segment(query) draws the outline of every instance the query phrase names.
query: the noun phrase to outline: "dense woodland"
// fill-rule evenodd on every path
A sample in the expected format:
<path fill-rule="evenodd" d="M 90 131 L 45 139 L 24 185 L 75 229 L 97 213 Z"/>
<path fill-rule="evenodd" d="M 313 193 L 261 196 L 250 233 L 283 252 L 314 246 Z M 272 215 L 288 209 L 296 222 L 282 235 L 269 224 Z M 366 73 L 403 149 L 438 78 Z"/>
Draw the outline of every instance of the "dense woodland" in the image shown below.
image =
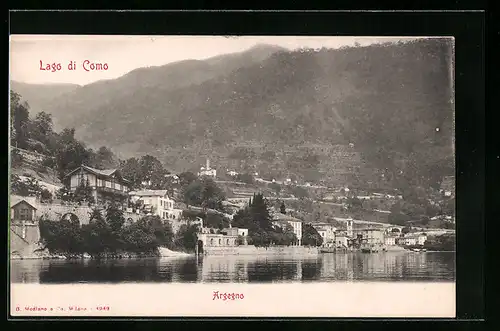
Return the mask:
<path fill-rule="evenodd" d="M 93 211 L 89 223 L 82 225 L 76 220 L 64 220 L 56 221 L 43 219 L 39 222 L 42 250 L 46 249 L 52 254 L 63 255 L 69 258 L 76 258 L 86 254 L 96 259 L 107 257 L 117 257 L 129 255 L 142 256 L 154 256 L 159 254 L 160 247 L 184 251 L 192 251 L 196 242 L 196 227 L 183 226 L 175 235 L 170 224 L 162 221 L 158 216 L 147 216 L 134 223 L 126 224 L 122 210 L 110 205 L 105 211 L 97 209 Z"/>

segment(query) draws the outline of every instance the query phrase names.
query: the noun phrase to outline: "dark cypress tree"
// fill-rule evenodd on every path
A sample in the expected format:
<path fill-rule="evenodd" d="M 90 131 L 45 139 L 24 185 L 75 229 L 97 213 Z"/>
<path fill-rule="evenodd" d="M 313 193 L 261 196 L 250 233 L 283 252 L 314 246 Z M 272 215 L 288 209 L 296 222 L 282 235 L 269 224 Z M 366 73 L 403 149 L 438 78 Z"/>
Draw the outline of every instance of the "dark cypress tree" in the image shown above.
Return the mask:
<path fill-rule="evenodd" d="M 280 211 L 282 214 L 286 214 L 286 207 L 283 201 L 282 202 L 280 207 Z"/>
<path fill-rule="evenodd" d="M 254 221 L 259 224 L 259 226 L 261 229 L 266 231 L 272 229 L 272 222 L 267 203 L 262 194 L 258 193 L 260 194 L 256 194 L 253 200 L 252 205 L 250 209 L 251 214 Z"/>

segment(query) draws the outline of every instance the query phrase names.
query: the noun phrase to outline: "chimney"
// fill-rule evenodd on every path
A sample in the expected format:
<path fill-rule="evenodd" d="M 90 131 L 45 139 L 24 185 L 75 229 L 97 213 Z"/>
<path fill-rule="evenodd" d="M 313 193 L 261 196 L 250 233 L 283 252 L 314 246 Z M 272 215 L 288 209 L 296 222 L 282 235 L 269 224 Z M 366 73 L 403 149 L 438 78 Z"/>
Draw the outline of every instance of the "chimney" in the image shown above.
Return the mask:
<path fill-rule="evenodd" d="M 207 157 L 206 164 L 206 170 L 210 169 L 210 162 L 208 158 Z"/>

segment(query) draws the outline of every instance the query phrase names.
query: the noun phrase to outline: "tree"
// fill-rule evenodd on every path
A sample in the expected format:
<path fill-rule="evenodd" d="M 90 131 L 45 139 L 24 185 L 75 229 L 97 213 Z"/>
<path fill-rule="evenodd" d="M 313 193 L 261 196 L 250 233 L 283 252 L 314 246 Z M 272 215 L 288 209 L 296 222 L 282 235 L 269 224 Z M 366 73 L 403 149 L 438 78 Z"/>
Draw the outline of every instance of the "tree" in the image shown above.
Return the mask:
<path fill-rule="evenodd" d="M 184 202 L 189 205 L 199 206 L 204 208 L 208 208 L 222 211 L 223 209 L 222 201 L 226 198 L 224 193 L 216 184 L 211 178 L 203 177 L 205 178 L 197 179 L 189 184 L 183 188 L 181 192 Z"/>
<path fill-rule="evenodd" d="M 22 102 L 19 94 L 11 90 L 10 93 L 10 112 L 11 134 L 12 144 L 20 148 L 28 148 L 29 133 L 31 124 L 29 118 L 29 106 L 27 102 Z"/>
<path fill-rule="evenodd" d="M 363 203 L 360 199 L 356 197 L 352 197 L 347 200 L 347 205 L 349 210 L 354 211 L 358 211 L 362 209 L 363 209 Z"/>
<path fill-rule="evenodd" d="M 22 165 L 22 163 L 24 159 L 20 152 L 16 149 L 12 149 L 11 152 L 11 164 L 12 168 L 16 168 Z"/>
<path fill-rule="evenodd" d="M 186 251 L 190 252 L 194 251 L 197 243 L 197 233 L 199 232 L 199 228 L 197 224 L 189 225 L 183 224 L 179 229 L 176 238 L 176 246 Z"/>
<path fill-rule="evenodd" d="M 310 224 L 304 224 L 304 226 L 302 232 L 302 244 L 308 246 L 321 246 L 323 242 L 323 238 L 321 236 L 314 227 Z"/>
<path fill-rule="evenodd" d="M 92 155 L 91 165 L 96 168 L 99 169 L 104 169 L 115 168 L 117 165 L 116 157 L 112 151 L 108 148 L 104 146 L 101 146 L 95 153 L 91 153 Z"/>
<path fill-rule="evenodd" d="M 173 230 L 171 226 L 168 222 L 163 222 L 160 217 L 155 215 L 156 216 L 146 216 L 144 219 L 145 224 L 147 224 L 147 227 L 150 227 L 155 239 L 154 240 L 156 246 L 161 247 L 166 247 L 171 248 L 173 243 L 173 236 L 174 238 Z"/>
<path fill-rule="evenodd" d="M 84 240 L 85 251 L 93 258 L 99 258 L 107 253 L 112 250 L 110 246 L 113 244 L 110 241 L 111 236 L 109 227 L 98 210 L 95 210 L 89 223 L 82 226 L 82 236 Z"/>
<path fill-rule="evenodd" d="M 53 198 L 52 193 L 48 190 L 43 188 L 40 194 L 40 198 L 42 202 L 51 203 Z"/>
<path fill-rule="evenodd" d="M 187 205 L 191 205 L 200 206 L 202 202 L 202 185 L 199 181 L 196 181 L 192 182 L 188 185 L 183 187 L 182 191 L 181 191 L 183 199 L 183 200 Z"/>
<path fill-rule="evenodd" d="M 37 114 L 35 118 L 32 122 L 31 129 L 31 135 L 33 139 L 41 142 L 45 145 L 50 144 L 50 140 L 53 134 L 54 134 L 53 130 L 53 126 L 52 115 L 42 111 Z"/>
<path fill-rule="evenodd" d="M 88 164 L 91 159 L 91 154 L 86 148 L 84 144 L 75 139 L 74 135 L 76 130 L 74 128 L 70 129 L 64 129 L 60 136 L 60 148 L 56 152 L 56 156 L 55 154 L 58 175 L 61 181 L 68 172 L 77 168 L 83 164 Z"/>
<path fill-rule="evenodd" d="M 43 219 L 39 221 L 40 237 L 40 243 L 42 244 L 44 249 L 48 249 L 51 254 L 60 254 L 65 256 L 68 258 L 72 258 L 80 256 L 85 252 L 86 248 L 81 228 L 79 222 L 73 222 L 69 220 L 61 220 L 56 222 Z"/>
<path fill-rule="evenodd" d="M 74 200 L 73 197 L 73 193 L 67 186 L 63 186 L 58 190 L 56 192 L 56 198 L 63 201 L 68 202 L 70 202 Z"/>
<path fill-rule="evenodd" d="M 145 155 L 140 158 L 139 163 L 141 170 L 141 181 L 151 181 L 152 185 L 156 187 L 161 186 L 161 182 L 167 173 L 163 167 L 162 163 L 156 158 L 150 155 Z"/>
<path fill-rule="evenodd" d="M 280 211 L 282 214 L 286 214 L 286 207 L 283 201 L 282 200 L 280 207 Z"/>
<path fill-rule="evenodd" d="M 116 205 L 112 204 L 107 207 L 105 220 L 112 232 L 118 233 L 122 228 L 125 222 L 125 220 L 123 210 L 119 209 Z"/>
<path fill-rule="evenodd" d="M 228 228 L 230 223 L 230 220 L 222 215 L 217 213 L 209 212 L 205 214 L 204 221 L 204 225 L 207 227 L 222 229 L 224 228 Z"/>
<path fill-rule="evenodd" d="M 123 176 L 129 180 L 130 180 L 132 189 L 136 189 L 141 186 L 142 178 L 142 174 L 141 167 L 137 158 L 130 158 L 121 163 L 120 169 Z"/>
<path fill-rule="evenodd" d="M 93 196 L 93 191 L 91 186 L 90 185 L 88 178 L 86 180 L 82 177 L 79 184 L 75 190 L 72 196 L 72 201 L 79 203 L 79 204 L 84 203 L 95 203 L 95 200 Z"/>
<path fill-rule="evenodd" d="M 293 228 L 290 224 L 286 224 L 283 230 L 283 244 L 288 246 L 289 245 L 294 244 L 298 242 L 298 239 L 295 233 Z"/>
<path fill-rule="evenodd" d="M 261 193 L 258 194 L 255 194 L 252 200 L 252 206 L 250 207 L 250 211 L 252 218 L 258 225 L 260 229 L 265 230 L 272 230 L 272 222 L 267 201 Z"/>
<path fill-rule="evenodd" d="M 17 195 L 24 196 L 30 196 L 32 197 L 40 195 L 42 190 L 41 186 L 39 185 L 39 181 L 31 177 L 27 178 L 26 180 L 22 180 L 19 176 L 14 174 L 11 180 L 11 187 L 12 193 Z"/>
<path fill-rule="evenodd" d="M 193 182 L 197 180 L 198 178 L 194 173 L 190 172 L 184 172 L 180 174 L 179 175 L 179 181 L 181 188 L 184 188 L 191 184 Z"/>
<path fill-rule="evenodd" d="M 411 232 L 411 226 L 405 226 L 401 231 L 402 234 L 406 234 L 410 232 Z"/>

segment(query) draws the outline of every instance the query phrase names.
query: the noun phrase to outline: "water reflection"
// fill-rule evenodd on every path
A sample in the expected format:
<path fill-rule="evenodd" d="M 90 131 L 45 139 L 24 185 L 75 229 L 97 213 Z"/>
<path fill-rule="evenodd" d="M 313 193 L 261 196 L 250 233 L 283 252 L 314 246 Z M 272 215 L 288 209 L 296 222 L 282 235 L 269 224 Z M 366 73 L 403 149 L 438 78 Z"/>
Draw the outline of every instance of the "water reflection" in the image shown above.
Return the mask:
<path fill-rule="evenodd" d="M 455 252 L 432 252 L 422 253 L 400 252 L 396 253 L 364 254 L 359 253 L 345 254 L 324 254 L 317 257 L 298 258 L 229 256 L 223 257 L 210 256 L 201 258 L 131 259 L 102 261 L 80 260 L 75 261 L 57 260 L 11 260 L 11 281 L 17 283 L 77 283 L 81 282 L 96 283 L 141 282 L 244 282 L 274 282 L 347 281 L 379 280 L 394 281 L 402 280 L 407 281 L 455 281 Z"/>

